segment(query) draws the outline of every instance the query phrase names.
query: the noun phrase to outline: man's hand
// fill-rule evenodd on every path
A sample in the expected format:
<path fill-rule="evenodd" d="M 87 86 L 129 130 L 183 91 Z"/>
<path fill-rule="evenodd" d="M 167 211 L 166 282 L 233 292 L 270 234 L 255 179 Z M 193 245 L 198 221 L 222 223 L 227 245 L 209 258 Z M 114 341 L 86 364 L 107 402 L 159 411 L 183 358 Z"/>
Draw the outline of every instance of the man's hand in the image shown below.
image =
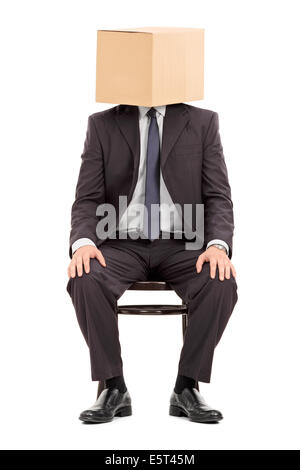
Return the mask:
<path fill-rule="evenodd" d="M 105 260 L 100 250 L 93 246 L 85 245 L 76 250 L 69 265 L 68 270 L 68 276 L 72 278 L 76 278 L 76 270 L 79 277 L 81 277 L 83 273 L 83 266 L 86 273 L 88 274 L 90 271 L 90 258 L 97 258 L 99 262 L 102 266 L 106 267 Z"/>
<path fill-rule="evenodd" d="M 219 273 L 219 278 L 222 282 L 224 279 L 224 274 L 226 279 L 230 279 L 231 273 L 235 279 L 236 275 L 236 272 L 234 267 L 230 260 L 224 251 L 213 246 L 210 246 L 206 251 L 199 256 L 196 265 L 197 274 L 201 272 L 203 264 L 206 262 L 210 262 L 210 276 L 214 279 L 216 275 L 216 270 L 218 265 Z"/>

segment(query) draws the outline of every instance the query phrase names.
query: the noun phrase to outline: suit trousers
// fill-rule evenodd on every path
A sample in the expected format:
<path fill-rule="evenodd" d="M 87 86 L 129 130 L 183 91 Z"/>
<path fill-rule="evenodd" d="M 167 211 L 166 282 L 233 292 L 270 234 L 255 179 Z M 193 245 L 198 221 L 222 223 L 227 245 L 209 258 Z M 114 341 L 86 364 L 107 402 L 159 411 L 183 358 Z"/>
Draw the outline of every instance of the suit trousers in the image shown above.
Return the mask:
<path fill-rule="evenodd" d="M 185 240 L 169 239 L 158 239 L 153 241 L 142 239 L 135 240 L 129 239 L 108 239 L 101 244 L 100 248 L 106 261 L 106 268 L 95 259 L 90 259 L 90 273 L 68 279 L 67 290 L 71 297 L 79 325 L 89 349 L 91 365 L 91 376 L 94 381 L 103 380 L 123 374 L 123 366 L 117 318 L 117 301 L 133 282 L 140 281 L 147 281 L 150 276 L 167 282 L 188 306 L 188 324 L 178 364 L 178 373 L 206 383 L 210 383 L 214 350 L 221 337 L 237 301 L 237 284 L 233 277 L 220 281 L 218 277 L 218 269 L 214 280 L 210 276 L 210 266 L 208 262 L 203 265 L 202 271 L 198 274 L 195 267 L 198 256 L 206 249 L 185 250 Z"/>

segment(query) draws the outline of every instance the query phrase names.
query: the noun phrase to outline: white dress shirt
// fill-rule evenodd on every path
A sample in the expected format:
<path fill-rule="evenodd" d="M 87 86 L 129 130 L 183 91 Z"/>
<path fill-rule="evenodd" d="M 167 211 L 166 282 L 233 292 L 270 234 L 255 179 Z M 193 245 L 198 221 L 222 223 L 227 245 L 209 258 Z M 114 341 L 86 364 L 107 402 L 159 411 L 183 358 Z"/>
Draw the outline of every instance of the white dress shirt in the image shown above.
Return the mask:
<path fill-rule="evenodd" d="M 151 107 L 139 106 L 139 120 L 140 142 L 140 158 L 137 183 L 131 200 L 117 227 L 118 232 L 136 232 L 141 233 L 143 229 L 144 212 L 136 209 L 139 207 L 143 207 L 145 199 L 146 169 L 148 131 L 150 123 L 150 119 L 146 114 Z M 175 206 L 167 189 L 161 171 L 160 173 L 160 227 L 162 232 L 170 233 L 171 232 L 182 232 L 182 219 Z M 159 131 L 160 149 L 162 145 L 163 121 L 167 107 L 165 106 L 156 106 L 156 117 Z M 95 245 L 93 241 L 87 238 L 80 238 L 72 244 L 72 253 L 82 246 L 87 245 Z M 228 255 L 229 249 L 227 243 L 221 240 L 212 240 L 207 244 L 207 248 L 213 244 L 219 244 L 225 247 Z M 172 217 L 169 216 L 172 212 Z"/>

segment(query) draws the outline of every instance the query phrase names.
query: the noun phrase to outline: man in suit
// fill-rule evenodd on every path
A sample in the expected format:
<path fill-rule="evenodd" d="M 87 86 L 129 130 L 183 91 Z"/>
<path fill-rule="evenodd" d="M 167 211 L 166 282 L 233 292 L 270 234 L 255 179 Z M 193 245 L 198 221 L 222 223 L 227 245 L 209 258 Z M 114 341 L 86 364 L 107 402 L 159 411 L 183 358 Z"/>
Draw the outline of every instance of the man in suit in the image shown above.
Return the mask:
<path fill-rule="evenodd" d="M 167 282 L 188 305 L 189 319 L 178 367 L 178 374 L 170 400 L 170 414 L 176 416 L 188 416 L 192 422 L 216 422 L 222 419 L 222 413 L 208 405 L 198 390 L 198 381 L 210 383 L 214 350 L 222 335 L 237 300 L 236 272 L 231 262 L 234 224 L 231 193 L 219 130 L 219 118 L 216 112 L 182 103 L 153 107 L 121 105 L 93 114 L 89 118 L 75 200 L 72 209 L 72 225 L 70 237 L 70 257 L 68 291 L 72 299 L 80 327 L 89 348 L 93 381 L 105 381 L 105 388 L 94 405 L 81 413 L 80 419 L 87 422 L 107 422 L 118 416 L 131 415 L 131 399 L 124 380 L 116 312 L 117 300 L 133 282 L 147 280 L 150 275 Z M 184 216 L 180 209 L 187 205 L 204 207 L 204 230 L 201 244 L 197 243 L 201 238 L 194 214 L 185 226 L 182 222 Z M 116 223 L 105 235 L 99 229 L 107 203 L 116 210 Z M 119 196 L 127 196 L 127 205 L 123 211 L 119 206 Z M 191 246 L 186 227 L 190 227 L 194 235 L 195 247 Z M 158 205 L 161 210 L 151 212 L 150 208 Z M 174 207 L 173 217 L 169 217 L 168 209 Z M 135 210 L 142 205 L 145 211 Z"/>

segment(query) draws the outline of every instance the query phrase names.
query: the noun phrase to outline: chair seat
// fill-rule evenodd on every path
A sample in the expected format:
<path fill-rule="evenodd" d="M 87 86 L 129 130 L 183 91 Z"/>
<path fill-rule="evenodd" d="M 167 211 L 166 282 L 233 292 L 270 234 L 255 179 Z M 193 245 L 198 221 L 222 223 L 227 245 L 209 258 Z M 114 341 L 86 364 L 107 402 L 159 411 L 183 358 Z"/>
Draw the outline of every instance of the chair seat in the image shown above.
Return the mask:
<path fill-rule="evenodd" d="M 117 310 L 118 314 L 125 314 L 148 315 L 166 315 L 187 314 L 187 305 L 124 305 L 120 305 Z"/>
<path fill-rule="evenodd" d="M 150 280 L 152 281 L 140 281 L 136 282 L 129 287 L 128 290 L 173 290 L 168 283 L 167 283 L 163 281 L 154 281 Z"/>

